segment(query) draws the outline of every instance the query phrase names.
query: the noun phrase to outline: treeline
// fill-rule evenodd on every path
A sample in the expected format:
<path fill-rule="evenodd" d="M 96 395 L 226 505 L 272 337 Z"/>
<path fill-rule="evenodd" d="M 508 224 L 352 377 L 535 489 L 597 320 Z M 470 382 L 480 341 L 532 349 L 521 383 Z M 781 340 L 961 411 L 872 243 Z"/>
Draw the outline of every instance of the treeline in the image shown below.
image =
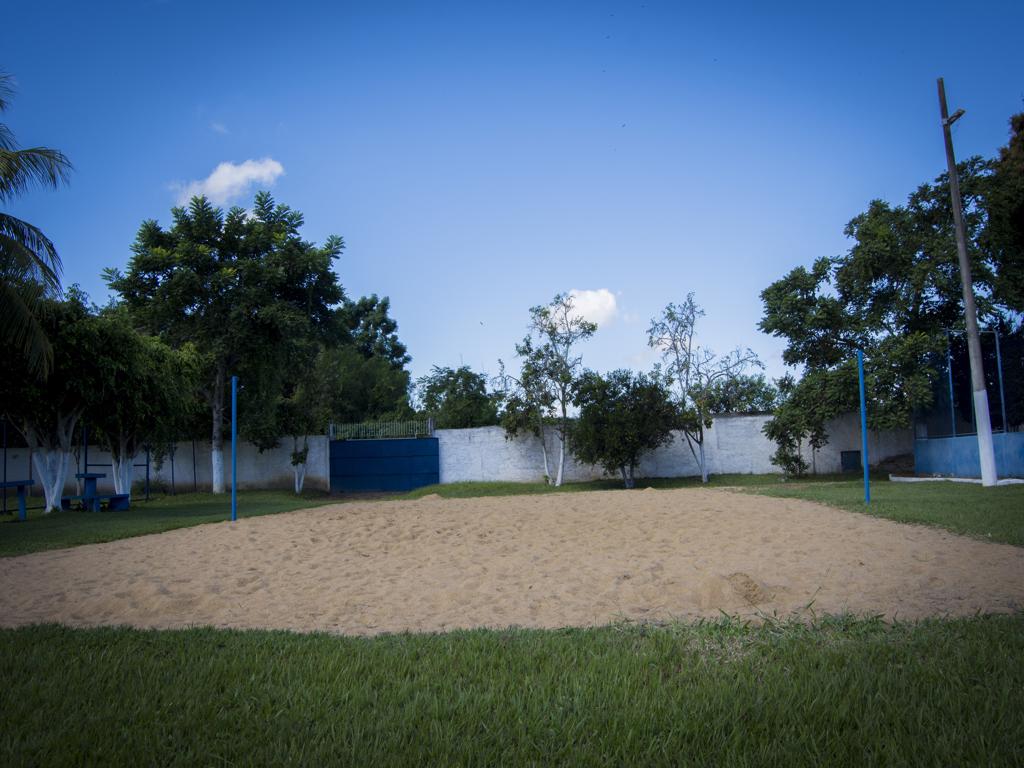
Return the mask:
<path fill-rule="evenodd" d="M 223 442 L 228 423 L 230 376 L 237 375 L 242 383 L 239 419 L 241 436 L 262 448 L 274 447 L 282 436 L 291 439 L 297 491 L 301 489 L 309 434 L 323 434 L 328 422 L 410 417 L 408 355 L 389 312 L 389 299 L 372 296 L 349 300 L 331 264 L 343 252 L 343 240 L 331 236 L 321 247 L 300 238 L 301 214 L 259 192 L 250 212 L 236 207 L 225 213 L 200 196 L 172 212 L 173 225 L 166 229 L 149 220 L 140 227 L 126 271 L 108 269 L 104 275 L 115 296 L 106 307 L 95 307 L 74 287 L 62 297 L 44 296 L 35 303 L 35 315 L 50 347 L 48 371 L 33 371 L 30 359 L 10 348 L 3 351 L 9 370 L 1 385 L 5 413 L 29 444 L 50 508 L 58 506 L 71 450 L 86 423 L 92 437 L 113 454 L 116 491 L 128 493 L 134 456 L 145 446 L 158 450 L 180 439 L 205 438 L 211 442 L 213 491 L 224 490 Z"/>

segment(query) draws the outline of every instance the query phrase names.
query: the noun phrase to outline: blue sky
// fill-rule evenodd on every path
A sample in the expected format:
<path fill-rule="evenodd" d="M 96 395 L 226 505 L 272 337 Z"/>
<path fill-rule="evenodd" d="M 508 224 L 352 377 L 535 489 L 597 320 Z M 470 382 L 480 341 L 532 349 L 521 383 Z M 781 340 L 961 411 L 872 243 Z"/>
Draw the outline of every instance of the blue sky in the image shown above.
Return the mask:
<path fill-rule="evenodd" d="M 775 376 L 782 374 L 781 343 L 758 332 L 760 290 L 795 266 L 847 249 L 842 227 L 874 197 L 896 202 L 945 168 L 934 78 L 944 75 L 951 106 L 968 110 L 954 132 L 958 156 L 991 155 L 1008 140 L 1007 118 L 1024 107 L 1024 69 L 1019 56 L 1024 3 L 691 4 L 666 2 L 422 3 L 41 2 L 5 8 L 8 27 L 0 68 L 15 75 L 20 93 L 5 118 L 23 144 L 57 146 L 76 164 L 71 185 L 56 192 L 34 192 L 11 209 L 44 229 L 56 243 L 65 262 L 65 284 L 78 282 L 99 302 L 107 295 L 99 270 L 126 265 L 135 231 L 145 218 L 168 222 L 170 209 L 184 192 L 204 188 L 226 205 L 247 205 L 259 187 L 304 213 L 309 240 L 340 233 L 348 245 L 336 268 L 349 295 L 388 294 L 417 376 L 437 365 L 467 364 L 493 374 L 524 333 L 528 309 L 561 291 L 580 290 L 601 328 L 582 351 L 590 368 L 650 367 L 645 328 L 661 307 L 693 290 L 706 311 L 700 340 L 718 351 L 749 345 Z"/>

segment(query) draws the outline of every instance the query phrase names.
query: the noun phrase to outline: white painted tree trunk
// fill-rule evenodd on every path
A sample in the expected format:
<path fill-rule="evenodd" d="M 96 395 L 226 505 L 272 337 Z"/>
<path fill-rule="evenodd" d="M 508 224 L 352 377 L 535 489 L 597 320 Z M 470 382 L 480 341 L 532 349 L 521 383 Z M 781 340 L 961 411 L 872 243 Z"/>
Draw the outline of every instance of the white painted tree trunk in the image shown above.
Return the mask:
<path fill-rule="evenodd" d="M 298 447 L 299 443 L 299 436 L 293 436 L 292 464 L 293 468 L 295 484 L 295 494 L 301 494 L 303 488 L 309 449 L 308 440 L 308 436 L 304 435 L 302 437 L 303 448 L 301 452 Z"/>
<path fill-rule="evenodd" d="M 704 444 L 703 435 L 699 443 L 699 461 L 702 483 L 707 483 L 709 479 L 707 468 Z"/>
<path fill-rule="evenodd" d="M 213 448 L 211 452 L 212 474 L 212 491 L 216 494 L 221 494 L 225 492 L 223 458 L 223 443 L 221 445 Z"/>
<path fill-rule="evenodd" d="M 556 480 L 554 484 L 557 487 L 561 487 L 563 480 L 564 465 L 565 459 L 565 441 L 563 433 L 559 431 L 558 435 L 559 439 L 559 454 Z"/>
<path fill-rule="evenodd" d="M 35 448 L 32 453 L 32 459 L 36 474 L 44 492 L 45 504 L 44 515 L 55 509 L 60 509 L 60 502 L 68 471 L 71 455 L 70 451 L 47 448 Z"/>
<path fill-rule="evenodd" d="M 135 455 L 130 455 L 126 450 L 116 457 L 112 457 L 112 464 L 114 487 L 115 493 L 131 495 L 131 492 Z"/>
<path fill-rule="evenodd" d="M 546 440 L 546 433 L 544 428 L 543 417 L 542 413 L 538 410 L 538 420 L 539 434 L 542 452 L 544 467 L 544 479 L 546 484 L 550 485 L 552 480 L 549 463 L 549 459 Z"/>
<path fill-rule="evenodd" d="M 223 442 L 224 382 L 225 370 L 218 369 L 214 386 L 212 409 L 211 467 L 211 473 L 212 493 L 217 494 L 225 493 Z"/>

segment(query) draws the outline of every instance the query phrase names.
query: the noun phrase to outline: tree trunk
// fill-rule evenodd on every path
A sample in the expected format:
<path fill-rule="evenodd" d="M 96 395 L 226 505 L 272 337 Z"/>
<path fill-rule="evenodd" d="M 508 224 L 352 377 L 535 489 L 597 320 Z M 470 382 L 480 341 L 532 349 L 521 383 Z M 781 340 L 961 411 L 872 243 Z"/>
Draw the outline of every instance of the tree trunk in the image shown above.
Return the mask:
<path fill-rule="evenodd" d="M 70 414 L 57 417 L 54 431 L 43 442 L 38 431 L 30 425 L 24 425 L 21 430 L 30 450 L 31 460 L 43 490 L 45 502 L 44 515 L 53 510 L 59 509 L 72 455 L 72 439 L 79 414 Z"/>
<path fill-rule="evenodd" d="M 635 488 L 635 484 L 634 469 L 633 465 L 621 465 L 620 470 L 626 490 Z"/>
<path fill-rule="evenodd" d="M 558 431 L 559 443 L 559 456 L 556 480 L 554 485 L 559 488 L 562 484 L 564 475 L 565 450 L 566 446 L 567 414 L 565 400 L 563 399 L 561 405 L 561 423 Z"/>
<path fill-rule="evenodd" d="M 81 444 L 76 444 L 73 448 L 71 458 L 74 458 L 76 470 L 75 487 L 75 495 L 82 495 L 82 480 L 76 476 L 80 472 L 88 471 L 88 468 L 80 468 L 81 456 Z"/>
<path fill-rule="evenodd" d="M 225 372 L 223 366 L 218 366 L 213 390 L 212 415 L 211 460 L 212 493 L 222 495 L 225 491 L 224 477 L 223 434 L 224 392 L 224 382 Z"/>
<path fill-rule="evenodd" d="M 293 464 L 294 477 L 295 483 L 295 492 L 298 496 L 302 492 L 306 470 L 306 461 Z M 293 436 L 293 456 L 298 455 L 298 438 Z M 304 435 L 303 439 L 304 443 L 304 448 L 308 456 L 308 440 Z"/>
<path fill-rule="evenodd" d="M 44 447 L 36 447 L 32 453 L 32 459 L 35 471 L 43 490 L 45 502 L 44 515 L 55 509 L 60 509 L 60 503 L 71 457 L 70 451 Z"/>
<path fill-rule="evenodd" d="M 699 443 L 699 461 L 701 473 L 702 483 L 707 483 L 709 479 L 706 462 L 703 434 L 702 433 Z"/>
<path fill-rule="evenodd" d="M 560 487 L 563 481 L 563 477 L 565 454 L 565 440 L 563 431 L 559 431 L 559 455 L 556 480 L 554 484 L 556 487 Z"/>
<path fill-rule="evenodd" d="M 128 450 L 128 441 L 122 438 L 119 442 L 118 451 L 111 454 L 114 488 L 116 494 L 131 494 L 132 478 L 135 453 Z"/>
<path fill-rule="evenodd" d="M 542 451 L 544 467 L 544 480 L 547 485 L 550 485 L 552 481 L 549 464 L 549 459 L 546 444 L 546 435 L 543 420 L 543 415 L 539 407 L 537 411 L 538 421 L 538 428 Z"/>

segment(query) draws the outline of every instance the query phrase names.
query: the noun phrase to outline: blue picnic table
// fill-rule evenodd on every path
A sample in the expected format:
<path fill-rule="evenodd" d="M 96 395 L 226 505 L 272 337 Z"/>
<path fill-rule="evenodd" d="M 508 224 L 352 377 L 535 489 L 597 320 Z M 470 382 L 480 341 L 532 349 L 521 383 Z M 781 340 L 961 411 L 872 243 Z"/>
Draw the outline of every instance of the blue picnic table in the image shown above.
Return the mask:
<path fill-rule="evenodd" d="M 0 488 L 4 489 L 5 494 L 7 488 L 16 488 L 18 501 L 19 515 L 19 519 L 25 521 L 27 516 L 26 507 L 26 501 L 27 489 L 35 484 L 33 480 L 10 480 L 8 481 L 0 482 Z"/>
<path fill-rule="evenodd" d="M 62 508 L 69 509 L 73 501 L 80 501 L 86 511 L 99 512 L 101 501 L 108 500 L 108 510 L 124 510 L 129 508 L 129 494 L 99 494 L 97 490 L 97 480 L 106 477 L 105 473 L 82 472 L 74 475 L 83 481 L 83 493 L 79 496 L 62 497 L 61 502 Z"/>

